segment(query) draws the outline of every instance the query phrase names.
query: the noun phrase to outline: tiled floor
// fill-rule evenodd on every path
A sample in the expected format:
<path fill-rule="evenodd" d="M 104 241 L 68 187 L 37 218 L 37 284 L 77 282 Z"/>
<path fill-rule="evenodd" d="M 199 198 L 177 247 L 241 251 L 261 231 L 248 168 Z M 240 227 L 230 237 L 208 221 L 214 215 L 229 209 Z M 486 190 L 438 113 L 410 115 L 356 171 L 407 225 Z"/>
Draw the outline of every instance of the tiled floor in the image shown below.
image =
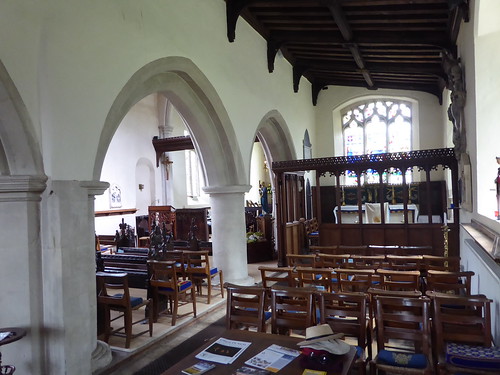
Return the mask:
<path fill-rule="evenodd" d="M 214 298 L 213 296 L 210 306 L 206 304 L 206 290 L 204 296 L 197 298 L 197 319 L 193 319 L 191 303 L 181 308 L 188 314 L 177 320 L 176 326 L 172 327 L 170 317 L 166 315 L 159 318 L 158 322 L 154 324 L 152 339 L 146 334 L 132 340 L 130 349 L 124 349 L 125 339 L 120 337 L 111 337 L 109 341 L 113 352 L 113 360 L 109 366 L 94 373 L 94 375 L 131 375 L 147 365 L 194 334 L 200 331 L 225 315 L 226 304 L 219 294 Z M 276 261 L 262 263 L 248 264 L 249 276 L 253 276 L 256 282 L 260 282 L 260 273 L 257 267 L 264 264 L 276 266 Z M 133 329 L 146 330 L 147 326 L 139 324 Z M 145 294 L 144 290 L 133 290 L 138 294 Z"/>

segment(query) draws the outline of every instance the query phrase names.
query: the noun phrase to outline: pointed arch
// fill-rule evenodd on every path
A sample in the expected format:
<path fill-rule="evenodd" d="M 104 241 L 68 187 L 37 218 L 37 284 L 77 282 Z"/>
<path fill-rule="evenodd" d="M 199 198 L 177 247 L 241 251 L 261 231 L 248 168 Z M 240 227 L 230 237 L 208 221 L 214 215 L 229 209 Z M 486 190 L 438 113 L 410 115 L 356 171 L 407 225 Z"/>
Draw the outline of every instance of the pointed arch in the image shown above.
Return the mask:
<path fill-rule="evenodd" d="M 10 76 L 2 62 L 0 60 L 0 170 L 0 174 L 9 175 L 22 175 L 43 176 L 44 172 L 43 161 L 39 145 L 34 135 L 34 129 L 26 107 Z"/>
<path fill-rule="evenodd" d="M 281 114 L 276 110 L 272 110 L 263 117 L 258 127 L 256 135 L 261 143 L 268 163 L 271 165 L 273 161 L 294 160 L 297 158 L 295 149 L 293 145 L 292 138 L 285 121 Z"/>
<path fill-rule="evenodd" d="M 94 170 L 94 179 L 99 178 L 106 152 L 112 138 L 121 121 L 132 106 L 144 97 L 155 92 L 161 92 L 174 106 L 184 118 L 190 131 L 194 145 L 198 153 L 208 188 L 232 185 L 244 185 L 245 179 L 243 163 L 236 136 L 228 115 L 217 93 L 209 81 L 191 60 L 181 57 L 166 57 L 154 61 L 139 69 L 128 81 L 118 95 L 111 107 L 107 117 L 100 137 Z"/>

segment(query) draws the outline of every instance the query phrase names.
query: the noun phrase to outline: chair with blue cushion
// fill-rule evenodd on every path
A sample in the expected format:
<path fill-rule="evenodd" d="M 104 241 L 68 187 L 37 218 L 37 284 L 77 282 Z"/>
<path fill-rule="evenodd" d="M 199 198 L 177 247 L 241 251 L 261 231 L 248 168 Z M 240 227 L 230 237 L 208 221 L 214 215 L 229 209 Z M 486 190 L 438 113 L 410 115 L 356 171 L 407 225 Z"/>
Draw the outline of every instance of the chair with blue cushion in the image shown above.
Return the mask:
<path fill-rule="evenodd" d="M 160 313 L 160 296 L 166 296 L 168 304 L 167 311 L 171 313 L 172 317 L 171 325 L 175 326 L 178 315 L 178 309 L 180 304 L 185 304 L 189 292 L 193 308 L 194 317 L 196 317 L 196 296 L 193 284 L 190 280 L 178 280 L 179 271 L 175 261 L 161 261 L 149 260 L 148 264 L 150 275 L 149 284 L 153 298 L 153 317 L 155 322 L 157 321 Z"/>
<path fill-rule="evenodd" d="M 471 295 L 463 297 L 436 293 L 432 296 L 433 310 L 433 336 L 437 361 L 438 374 L 500 374 L 500 347 L 493 346 L 491 328 L 491 316 L 490 305 L 493 301 L 482 295 Z"/>
<path fill-rule="evenodd" d="M 139 297 L 134 297 L 130 295 L 127 273 L 116 273 L 96 272 L 97 292 L 97 303 L 102 306 L 104 313 L 104 341 L 108 342 L 110 335 L 124 336 L 126 339 L 126 348 L 130 348 L 131 339 L 148 332 L 151 338 L 153 326 L 152 310 L 150 304 L 150 300 L 144 300 Z M 138 323 L 142 323 L 146 320 L 143 318 L 134 322 L 132 312 L 143 307 L 146 308 L 148 325 L 148 329 L 137 333 L 133 333 L 133 326 Z M 124 318 L 124 326 L 114 329 L 111 328 L 111 322 L 122 317 Z M 111 319 L 111 311 L 119 311 L 119 315 Z"/>
<path fill-rule="evenodd" d="M 377 355 L 370 363 L 370 374 L 375 375 L 378 371 L 394 374 L 434 374 L 431 346 L 430 311 L 430 300 L 425 297 L 419 299 L 381 296 L 375 296 L 375 311 L 377 346 Z"/>
<path fill-rule="evenodd" d="M 279 289 L 273 288 L 270 289 L 271 299 L 271 310 L 272 314 L 271 321 L 271 327 L 272 333 L 289 335 L 294 333 L 303 335 L 307 327 L 315 325 L 316 321 L 314 312 L 315 306 L 315 292 L 311 289 L 306 289 L 291 287 L 280 287 Z"/>
<path fill-rule="evenodd" d="M 266 332 L 266 321 L 271 318 L 271 312 L 266 309 L 267 289 L 257 286 L 242 286 L 228 283 L 224 283 L 227 295 L 226 329 L 248 329 L 252 327 L 256 328 L 257 332 Z"/>
<path fill-rule="evenodd" d="M 334 273 L 332 269 L 326 268 L 299 267 L 298 267 L 296 268 L 298 288 L 311 287 L 315 288 L 319 290 L 331 292 L 333 289 L 333 283 Z"/>
<path fill-rule="evenodd" d="M 186 263 L 185 271 L 189 278 L 194 284 L 199 295 L 202 295 L 202 285 L 205 279 L 206 280 L 207 286 L 207 304 L 210 304 L 211 300 L 213 286 L 212 283 L 213 278 L 219 276 L 220 295 L 224 299 L 223 276 L 222 270 L 210 266 L 209 251 L 205 250 L 203 251 L 184 251 L 184 255 Z"/>
<path fill-rule="evenodd" d="M 366 367 L 368 362 L 372 356 L 371 322 L 367 317 L 367 309 L 368 295 L 362 292 L 348 293 L 325 293 L 318 293 L 320 316 L 319 320 L 321 324 L 329 323 L 334 333 L 342 333 L 347 337 L 351 337 L 357 339 L 357 354 L 355 362 L 360 374 L 366 374 Z"/>

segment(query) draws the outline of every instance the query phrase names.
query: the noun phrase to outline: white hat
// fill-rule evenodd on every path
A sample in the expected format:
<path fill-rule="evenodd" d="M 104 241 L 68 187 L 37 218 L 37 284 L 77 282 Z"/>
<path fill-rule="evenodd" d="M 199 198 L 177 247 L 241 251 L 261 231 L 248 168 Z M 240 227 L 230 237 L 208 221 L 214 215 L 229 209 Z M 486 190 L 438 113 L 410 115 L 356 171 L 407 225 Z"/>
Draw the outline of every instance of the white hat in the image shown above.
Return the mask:
<path fill-rule="evenodd" d="M 350 351 L 350 345 L 339 339 L 344 337 L 343 333 L 334 334 L 329 324 L 320 324 L 322 325 L 313 326 L 306 328 L 306 340 L 298 343 L 297 345 L 314 349 L 327 351 L 333 354 L 342 355 Z"/>

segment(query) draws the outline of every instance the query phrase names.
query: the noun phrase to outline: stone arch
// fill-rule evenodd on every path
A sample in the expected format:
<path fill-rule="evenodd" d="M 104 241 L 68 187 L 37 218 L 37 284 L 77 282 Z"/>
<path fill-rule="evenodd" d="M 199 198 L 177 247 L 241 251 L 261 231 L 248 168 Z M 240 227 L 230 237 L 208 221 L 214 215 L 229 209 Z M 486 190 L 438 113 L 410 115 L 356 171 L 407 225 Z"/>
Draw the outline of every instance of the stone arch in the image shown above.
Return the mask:
<path fill-rule="evenodd" d="M 262 145 L 266 159 L 270 166 L 273 161 L 293 160 L 297 158 L 291 135 L 284 119 L 277 110 L 272 110 L 263 117 L 257 129 L 256 135 Z"/>
<path fill-rule="evenodd" d="M 15 85 L 2 62 L 0 60 L 0 173 L 2 175 L 19 175 L 44 176 L 43 160 L 38 143 L 34 135 L 34 129 L 26 107 Z"/>
<path fill-rule="evenodd" d="M 242 185 L 246 182 L 241 154 L 237 146 L 236 136 L 228 115 L 217 93 L 209 81 L 191 60 L 181 57 L 166 57 L 154 61 L 139 69 L 128 81 L 118 95 L 111 107 L 105 122 L 99 142 L 93 174 L 95 179 L 99 179 L 100 173 L 107 149 L 112 138 L 122 119 L 134 104 L 149 94 L 160 92 L 168 98 L 185 119 L 191 134 L 194 145 L 198 153 L 208 189 L 220 186 L 229 186 Z"/>

